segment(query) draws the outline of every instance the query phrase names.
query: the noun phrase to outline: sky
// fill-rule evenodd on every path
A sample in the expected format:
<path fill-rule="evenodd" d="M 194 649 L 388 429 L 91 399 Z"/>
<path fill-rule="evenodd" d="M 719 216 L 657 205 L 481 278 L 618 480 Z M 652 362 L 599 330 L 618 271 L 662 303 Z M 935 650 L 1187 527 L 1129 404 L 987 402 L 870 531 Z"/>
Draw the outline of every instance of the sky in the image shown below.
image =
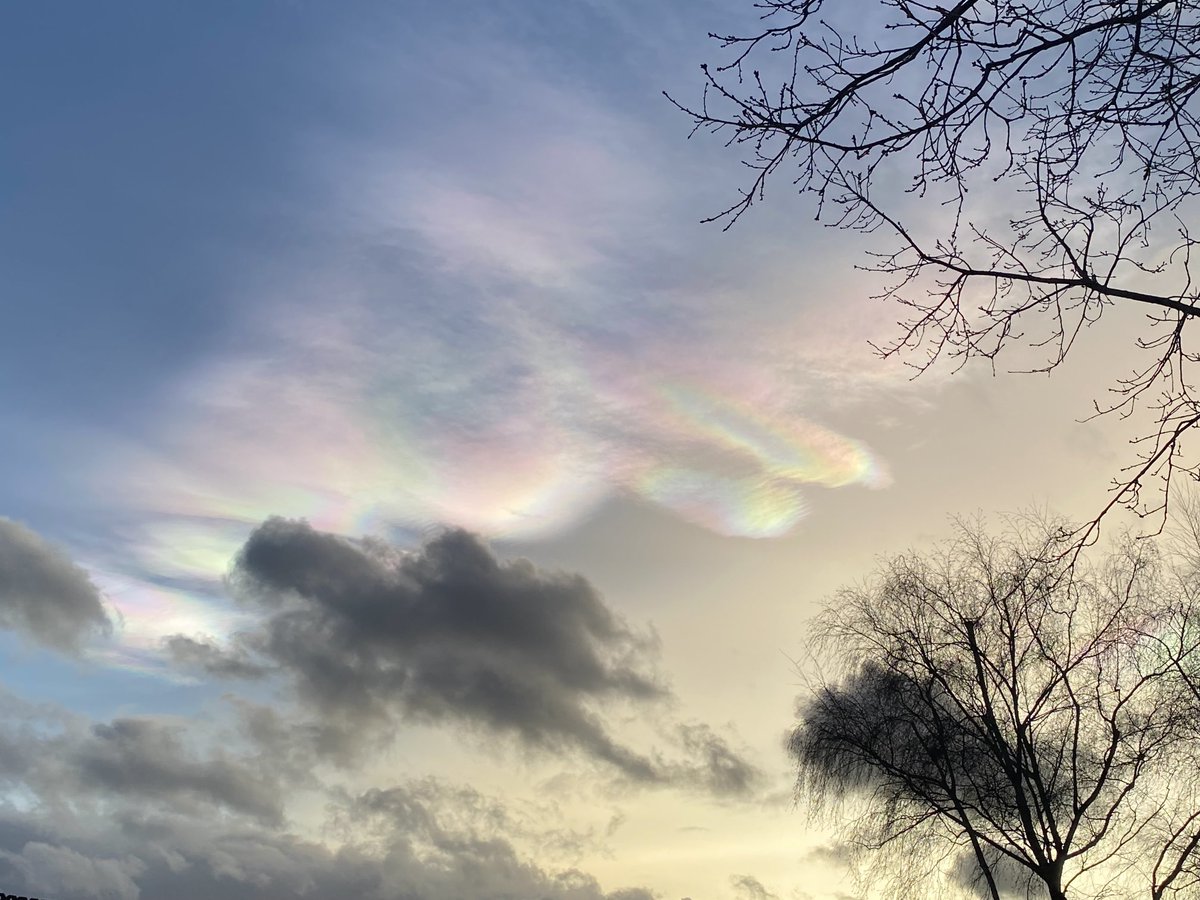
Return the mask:
<path fill-rule="evenodd" d="M 806 624 L 838 586 L 865 576 L 880 557 L 944 536 L 951 516 L 1041 507 L 1073 516 L 1095 513 L 1128 449 L 1119 424 L 1081 421 L 1112 371 L 1122 322 L 1102 323 L 1053 378 L 938 367 L 923 375 L 871 352 L 900 318 L 860 265 L 872 238 L 823 229 L 786 179 L 731 230 L 700 221 L 732 203 L 742 176 L 736 151 L 701 133 L 662 96 L 699 97 L 701 63 L 719 54 L 707 35 L 754 21 L 749 2 L 623 0 L 190 4 L 13 4 L 0 35 L 0 96 L 7 124 L 0 145 L 0 661 L 0 890 L 58 900 L 322 897 L 813 900 L 861 896 L 823 825 L 794 803 L 785 740 L 806 675 Z"/>

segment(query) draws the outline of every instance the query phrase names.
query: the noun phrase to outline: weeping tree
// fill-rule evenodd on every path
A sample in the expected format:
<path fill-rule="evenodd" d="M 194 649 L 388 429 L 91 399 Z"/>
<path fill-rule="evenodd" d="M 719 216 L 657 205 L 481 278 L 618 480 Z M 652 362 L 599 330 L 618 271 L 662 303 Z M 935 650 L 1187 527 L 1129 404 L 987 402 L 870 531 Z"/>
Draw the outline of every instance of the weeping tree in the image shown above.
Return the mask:
<path fill-rule="evenodd" d="M 836 595 L 815 628 L 823 676 L 799 706 L 799 720 L 788 745 L 799 769 L 798 797 L 843 827 L 846 845 L 881 863 L 876 875 L 912 875 L 920 858 L 934 874 L 959 873 L 960 882 L 995 900 L 1009 892 L 1052 899 L 1107 896 L 1159 898 L 1200 895 L 1200 612 L 1195 577 L 1165 564 L 1151 541 L 1130 539 L 1098 564 L 1081 555 L 1070 564 L 1059 550 L 1062 528 L 1014 529 L 998 537 L 961 522 L 953 538 L 928 555 L 900 555 L 885 562 L 871 580 Z"/>
<path fill-rule="evenodd" d="M 1165 0 L 852 0 L 757 0 L 761 23 L 743 34 L 711 34 L 720 47 L 720 62 L 703 66 L 704 95 L 690 102 L 668 98 L 693 119 L 697 130 L 715 132 L 740 154 L 748 176 L 734 202 L 715 217 L 731 224 L 761 198 L 776 177 L 810 197 L 819 217 L 833 226 L 887 235 L 868 267 L 883 273 L 880 293 L 905 311 L 893 341 L 879 348 L 883 356 L 902 354 L 921 371 L 946 356 L 959 365 L 973 358 L 994 361 L 1012 350 L 1015 368 L 1049 372 L 1064 361 L 1082 332 L 1114 306 L 1145 311 L 1144 327 L 1132 336 L 1142 360 L 1130 371 L 1114 372 L 1113 391 L 1094 411 L 1127 415 L 1149 409 L 1136 456 L 1116 478 L 1114 496 L 1083 534 L 1093 537 L 1105 512 L 1119 504 L 1165 516 L 1173 474 L 1200 475 L 1196 460 L 1181 455 L 1181 438 L 1200 421 L 1192 368 L 1197 359 L 1187 326 L 1200 312 L 1191 264 L 1200 170 L 1200 3 Z"/>

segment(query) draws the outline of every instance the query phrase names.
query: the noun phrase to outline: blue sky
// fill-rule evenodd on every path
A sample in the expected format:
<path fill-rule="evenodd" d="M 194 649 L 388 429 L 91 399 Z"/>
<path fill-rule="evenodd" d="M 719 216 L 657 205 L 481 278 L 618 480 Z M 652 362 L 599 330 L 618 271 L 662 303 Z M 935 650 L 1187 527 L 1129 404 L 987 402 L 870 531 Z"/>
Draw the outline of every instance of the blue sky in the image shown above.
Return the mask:
<path fill-rule="evenodd" d="M 514 889 L 595 898 L 624 887 L 703 897 L 832 896 L 851 888 L 790 802 L 790 776 L 779 738 L 788 726 L 803 623 L 822 597 L 881 553 L 937 533 L 949 513 L 1036 503 L 1087 510 L 1114 457 L 1107 431 L 1071 422 L 1086 405 L 1044 395 L 1044 383 L 935 371 L 919 380 L 869 350 L 895 319 L 868 299 L 878 286 L 854 268 L 865 245 L 821 228 L 785 185 L 731 231 L 699 223 L 737 196 L 737 156 L 691 127 L 661 94 L 698 95 L 698 64 L 714 54 L 705 34 L 744 21 L 751 10 L 726 3 L 276 3 L 246 4 L 78 3 L 13 5 L 0 38 L 0 95 L 7 117 L 0 153 L 0 255 L 5 317 L 0 343 L 0 513 L 39 535 L 38 572 L 81 566 L 113 626 L 71 653 L 43 645 L 15 613 L 0 644 L 14 717 L 83 769 L 8 772 L 0 886 L 57 898 L 199 896 L 214 886 L 247 898 L 300 889 L 262 858 L 220 856 L 244 815 L 262 847 L 311 860 L 311 891 L 370 881 L 379 896 L 465 896 L 458 858 L 438 869 L 421 848 L 452 832 L 502 848 L 483 869 Z M 268 652 L 277 609 L 245 586 L 268 578 L 238 553 L 272 515 L 294 523 L 274 536 L 387 570 L 402 594 L 419 561 L 436 558 L 440 529 L 464 528 L 501 562 L 492 574 L 517 598 L 561 591 L 583 617 L 559 633 L 598 649 L 591 687 L 550 699 L 654 770 L 642 782 L 567 729 L 383 698 L 352 765 L 322 757 L 309 738 L 337 718 L 283 656 L 249 682 L 228 676 L 239 653 Z M 380 810 L 393 786 L 410 815 L 389 831 L 342 836 L 371 862 L 347 869 L 322 830 L 325 804 Z M 272 784 L 295 776 L 294 803 L 269 823 L 231 802 L 226 783 Z M 162 792 L 119 802 L 112 773 L 120 753 L 161 775 Z M 162 818 L 165 838 L 139 846 L 138 829 L 103 826 L 116 809 L 127 823 Z M 696 760 L 717 748 L 746 781 L 731 789 Z M 647 711 L 629 673 L 664 683 L 663 706 Z M 1088 384 L 1102 350 L 1062 375 L 1064 388 Z M 56 783 L 82 791 L 74 817 L 58 813 Z M 328 622 L 311 609 L 313 627 L 361 637 L 360 622 Z M 172 635 L 194 639 L 209 657 L 171 653 Z M 574 671 L 548 652 L 544 677 L 568 680 Z M 436 666 L 421 656 L 407 677 L 432 679 Z M 497 655 L 537 653 L 497 637 Z M 445 641 L 475 633 L 455 618 Z M 362 682 L 346 709 L 379 688 Z M 605 632 L 603 608 L 625 624 Z"/>

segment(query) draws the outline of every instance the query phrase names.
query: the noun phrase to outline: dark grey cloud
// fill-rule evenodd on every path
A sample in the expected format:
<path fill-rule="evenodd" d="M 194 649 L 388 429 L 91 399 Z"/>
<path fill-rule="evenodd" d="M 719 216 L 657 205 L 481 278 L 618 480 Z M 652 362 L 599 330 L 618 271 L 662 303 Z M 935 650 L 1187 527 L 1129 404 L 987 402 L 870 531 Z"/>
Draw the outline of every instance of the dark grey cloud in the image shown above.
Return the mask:
<path fill-rule="evenodd" d="M 225 737 L 203 736 L 197 723 L 159 717 L 126 717 L 98 723 L 48 704 L 32 704 L 0 688 L 0 788 L 18 789 L 38 795 L 68 798 L 71 804 L 107 803 L 113 798 L 136 798 L 161 809 L 197 816 L 238 815 L 273 826 L 283 824 L 284 784 L 291 773 L 246 740 L 235 751 Z M 289 788 L 300 779 L 287 780 Z"/>
<path fill-rule="evenodd" d="M 729 800 L 749 799 L 762 783 L 761 771 L 725 738 L 701 723 L 678 724 L 670 713 L 674 698 L 657 673 L 658 646 L 652 632 L 635 632 L 580 575 L 540 570 L 527 560 L 500 560 L 475 536 L 460 530 L 446 531 L 408 552 L 374 539 L 355 540 L 314 530 L 305 522 L 273 518 L 254 531 L 237 557 L 229 581 L 234 594 L 263 614 L 257 625 L 233 636 L 227 649 L 204 639 L 176 635 L 165 644 L 178 665 L 222 678 L 283 677 L 297 702 L 285 714 L 238 698 L 243 734 L 294 777 L 326 760 L 350 766 L 392 742 L 401 723 L 445 725 L 514 736 L 526 747 L 552 751 L 574 749 L 615 769 L 621 779 L 637 785 L 671 785 Z M 669 754 L 636 752 L 615 737 L 604 717 L 623 708 L 655 719 L 655 729 L 670 748 Z"/>
<path fill-rule="evenodd" d="M 504 836 L 446 827 L 434 812 L 431 827 L 401 823 L 380 839 L 347 841 L 335 850 L 320 842 L 266 828 L 211 819 L 168 815 L 148 808 L 126 808 L 103 823 L 60 827 L 44 814 L 0 807 L 0 889 L 55 900 L 213 900 L 277 900 L 281 897 L 348 898 L 372 900 L 654 900 L 652 892 L 637 887 L 606 892 L 593 876 L 575 869 L 553 870 L 529 862 Z"/>
<path fill-rule="evenodd" d="M 745 798 L 755 794 L 764 780 L 762 771 L 706 724 L 691 723 L 678 726 L 677 731 L 679 742 L 689 761 L 676 766 L 675 780 L 691 784 L 716 797 L 733 798 Z"/>
<path fill-rule="evenodd" d="M 250 660 L 244 652 L 225 650 L 208 641 L 182 635 L 173 635 L 165 640 L 165 649 L 177 665 L 183 668 L 197 670 L 218 678 L 257 679 L 265 677 L 269 673 L 269 669 Z"/>
<path fill-rule="evenodd" d="M 735 875 L 730 878 L 731 884 L 740 897 L 746 900 L 779 900 L 778 895 L 769 891 L 758 879 L 750 875 Z"/>
<path fill-rule="evenodd" d="M 0 772 L 4 787 L 20 787 L 18 806 L 8 791 L 0 795 L 0 890 L 55 900 L 277 900 L 281 897 L 354 897 L 366 900 L 481 900 L 496 898 L 555 900 L 651 900 L 652 894 L 641 889 L 607 892 L 588 874 L 532 861 L 517 845 L 560 849 L 544 859 L 560 859 L 574 848 L 602 846 L 604 835 L 581 834 L 557 827 L 553 814 L 541 809 L 514 809 L 471 788 L 425 778 L 349 795 L 287 765 L 277 766 L 263 748 L 232 740 L 218 753 L 199 751 L 196 730 L 174 720 L 120 719 L 108 724 L 95 723 L 50 705 L 30 703 L 0 688 L 0 715 L 21 746 L 20 758 Z M 334 811 L 316 833 L 336 836 L 337 848 L 293 833 L 276 806 L 300 795 L 316 801 L 311 807 Z M 247 706 L 245 718 L 253 721 L 258 707 Z"/>
<path fill-rule="evenodd" d="M 0 799 L 0 890 L 62 900 L 134 900 L 169 897 L 173 900 L 276 900 L 280 897 L 356 897 L 365 900 L 469 900 L 507 897 L 546 900 L 651 900 L 652 894 L 639 888 L 606 893 L 593 877 L 574 868 L 551 868 L 528 859 L 515 842 L 566 852 L 603 842 L 603 836 L 559 830 L 544 810 L 515 810 L 475 790 L 426 778 L 348 796 L 337 788 L 321 787 L 308 793 L 334 812 L 319 833 L 336 836 L 336 847 L 291 833 L 281 822 L 268 821 L 269 804 L 260 797 L 267 788 L 282 799 L 312 785 L 285 780 L 272 784 L 252 754 L 198 759 L 166 722 L 121 720 L 111 725 L 80 726 L 78 719 L 9 698 L 7 709 L 25 729 L 33 764 L 25 767 L 21 806 Z M 207 810 L 176 802 L 180 794 L 203 795 Z M 260 799 L 239 802 L 230 795 L 233 790 L 249 791 Z M 257 790 L 242 775 L 252 771 L 262 784 Z"/>
<path fill-rule="evenodd" d="M 502 838 L 506 843 L 516 840 L 538 848 L 556 859 L 575 863 L 588 852 L 606 853 L 606 839 L 611 837 L 612 819 L 605 828 L 572 829 L 565 827 L 554 804 L 535 805 L 517 811 L 469 786 L 452 784 L 437 778 L 426 777 L 383 788 L 374 788 L 345 799 L 342 815 L 361 832 L 386 835 L 400 832 L 417 837 L 422 845 L 449 856 L 456 855 L 466 842 L 482 847 Z"/>
<path fill-rule="evenodd" d="M 97 589 L 84 570 L 77 566 L 61 551 L 21 524 L 0 517 L 0 627 L 17 631 L 42 644 L 60 651 L 76 653 L 86 639 L 96 634 L 111 632 L 111 624 Z"/>
<path fill-rule="evenodd" d="M 379 541 L 356 541 L 316 531 L 304 522 L 271 518 L 251 535 L 238 557 L 231 580 L 236 592 L 266 612 L 263 628 L 241 636 L 244 643 L 291 677 L 300 697 L 326 721 L 356 733 L 405 721 L 458 724 L 518 736 L 526 745 L 554 749 L 574 747 L 642 782 L 662 779 L 656 764 L 615 741 L 596 710 L 607 703 L 652 704 L 670 695 L 654 670 L 656 647 L 652 634 L 634 632 L 581 576 L 540 570 L 526 560 L 500 561 L 477 537 L 457 529 L 442 533 L 413 552 L 402 552 Z"/>
<path fill-rule="evenodd" d="M 803 860 L 812 861 L 836 868 L 849 868 L 854 863 L 854 849 L 850 844 L 843 842 L 832 842 L 814 847 L 805 854 Z"/>
<path fill-rule="evenodd" d="M 293 785 L 317 783 L 314 773 L 326 758 L 346 758 L 351 751 L 331 743 L 329 729 L 318 721 L 308 722 L 296 719 L 287 708 L 281 711 L 273 705 L 266 705 L 233 695 L 226 695 L 225 699 L 233 708 L 236 720 L 235 731 L 273 771 Z M 341 736 L 341 732 L 334 729 L 334 737 Z"/>
<path fill-rule="evenodd" d="M 152 800 L 188 803 L 197 801 L 250 815 L 265 822 L 277 824 L 283 820 L 281 787 L 264 767 L 249 765 L 220 754 L 198 759 L 188 751 L 180 735 L 180 729 L 155 720 L 125 718 L 106 724 L 94 725 L 88 738 L 75 746 L 72 758 L 80 784 L 93 791 L 141 796 Z"/>
<path fill-rule="evenodd" d="M 140 900 L 141 891 L 134 879 L 146 872 L 147 866 L 135 856 L 120 858 L 91 857 L 67 847 L 36 841 L 27 841 L 17 850 L 0 849 L 0 872 L 8 871 L 3 883 L 7 893 L 19 889 L 47 898 L 103 898 L 107 900 Z"/>
<path fill-rule="evenodd" d="M 54 753 L 48 753 L 51 739 L 69 732 L 78 719 L 60 708 L 34 706 L 0 686 L 0 722 L 4 723 L 0 731 L 0 784 L 12 787 L 32 778 L 51 761 L 59 756 L 59 744 L 55 744 Z"/>

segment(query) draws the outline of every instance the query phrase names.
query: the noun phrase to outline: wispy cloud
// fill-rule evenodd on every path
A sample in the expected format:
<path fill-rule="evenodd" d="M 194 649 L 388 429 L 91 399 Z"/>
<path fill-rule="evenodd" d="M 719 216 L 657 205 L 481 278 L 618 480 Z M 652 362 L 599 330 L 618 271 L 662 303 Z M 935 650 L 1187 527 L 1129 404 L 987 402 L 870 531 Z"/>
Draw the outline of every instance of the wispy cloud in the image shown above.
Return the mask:
<path fill-rule="evenodd" d="M 473 129 L 450 146 L 419 131 L 378 129 L 354 142 L 315 134 L 307 151 L 322 241 L 307 255 L 246 276 L 243 311 L 220 351 L 173 386 L 144 444 L 110 456 L 94 478 L 126 503 L 125 542 L 96 563 L 114 578 L 148 583 L 153 591 L 220 593 L 220 580 L 241 539 L 268 515 L 305 517 L 319 528 L 340 533 L 418 534 L 432 525 L 453 524 L 494 537 L 535 538 L 571 527 L 611 496 L 638 496 L 719 533 L 747 537 L 785 536 L 805 517 L 810 489 L 888 484 L 887 466 L 865 442 L 828 424 L 841 409 L 904 382 L 868 365 L 868 324 L 850 297 L 832 295 L 761 229 L 729 239 L 698 227 L 685 185 L 669 177 L 682 158 L 654 129 L 570 81 L 549 78 L 518 53 L 481 54 L 449 44 L 438 48 L 459 82 L 432 88 L 470 97 Z M 370 83 L 406 83 L 405 73 L 384 69 Z"/>

